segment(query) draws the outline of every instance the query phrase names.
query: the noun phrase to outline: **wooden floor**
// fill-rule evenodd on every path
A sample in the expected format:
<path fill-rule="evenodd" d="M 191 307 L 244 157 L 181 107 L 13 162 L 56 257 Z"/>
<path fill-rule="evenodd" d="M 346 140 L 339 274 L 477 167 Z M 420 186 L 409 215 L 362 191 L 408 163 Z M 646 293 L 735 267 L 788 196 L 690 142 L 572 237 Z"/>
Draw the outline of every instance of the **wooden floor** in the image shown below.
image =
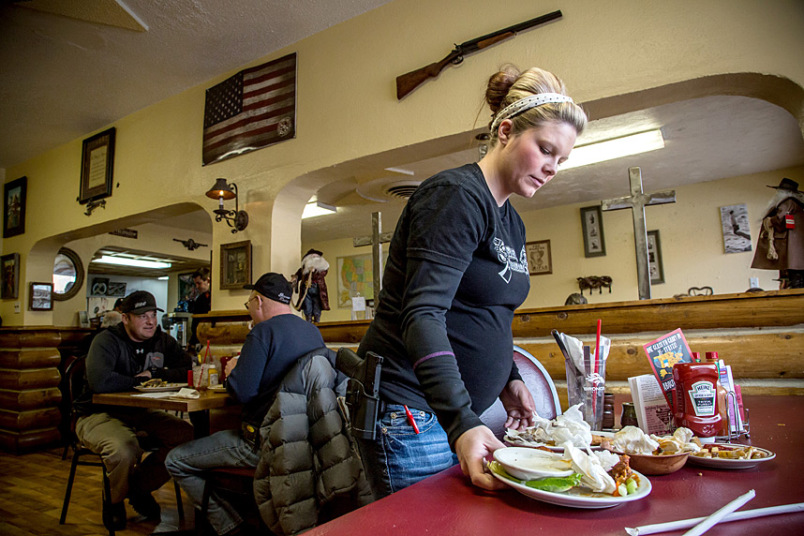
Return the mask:
<path fill-rule="evenodd" d="M 0 452 L 0 536 L 20 536 L 39 535 L 102 536 L 108 534 L 101 520 L 101 468 L 89 467 L 78 467 L 66 521 L 64 525 L 60 525 L 59 521 L 71 459 L 61 460 L 62 448 L 55 448 L 30 454 L 16 455 Z M 137 522 L 137 513 L 127 504 L 128 522 L 126 531 L 116 532 L 122 536 L 146 535 L 156 532 L 164 532 L 188 527 L 179 527 L 174 488 L 171 480 L 153 495 L 162 507 L 162 522 L 158 525 L 153 522 Z M 192 526 L 193 514 L 187 495 L 183 495 L 186 525 Z"/>

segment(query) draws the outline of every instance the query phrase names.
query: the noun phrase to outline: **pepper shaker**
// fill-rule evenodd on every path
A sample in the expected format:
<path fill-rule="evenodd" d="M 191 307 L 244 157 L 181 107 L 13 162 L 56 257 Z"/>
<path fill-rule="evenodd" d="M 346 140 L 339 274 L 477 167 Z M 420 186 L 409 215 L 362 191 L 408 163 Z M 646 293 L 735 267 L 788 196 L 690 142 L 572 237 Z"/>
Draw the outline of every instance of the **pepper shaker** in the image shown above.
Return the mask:
<path fill-rule="evenodd" d="M 603 410 L 602 424 L 601 425 L 603 430 L 610 430 L 614 428 L 615 421 L 614 412 L 614 393 L 604 393 Z"/>

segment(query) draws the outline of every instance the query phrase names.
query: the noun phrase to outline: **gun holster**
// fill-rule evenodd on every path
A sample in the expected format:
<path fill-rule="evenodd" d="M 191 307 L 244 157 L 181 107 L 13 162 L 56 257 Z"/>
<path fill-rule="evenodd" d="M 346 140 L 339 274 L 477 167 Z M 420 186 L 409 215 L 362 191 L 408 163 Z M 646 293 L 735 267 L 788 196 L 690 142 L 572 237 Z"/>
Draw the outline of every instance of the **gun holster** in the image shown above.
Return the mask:
<path fill-rule="evenodd" d="M 376 437 L 376 425 L 380 401 L 378 396 L 380 379 L 383 357 L 368 351 L 364 360 L 353 351 L 347 348 L 340 348 L 337 353 L 336 360 L 336 369 L 344 373 L 349 379 L 347 384 L 346 401 L 349 411 L 352 433 L 355 436 L 373 441 Z"/>

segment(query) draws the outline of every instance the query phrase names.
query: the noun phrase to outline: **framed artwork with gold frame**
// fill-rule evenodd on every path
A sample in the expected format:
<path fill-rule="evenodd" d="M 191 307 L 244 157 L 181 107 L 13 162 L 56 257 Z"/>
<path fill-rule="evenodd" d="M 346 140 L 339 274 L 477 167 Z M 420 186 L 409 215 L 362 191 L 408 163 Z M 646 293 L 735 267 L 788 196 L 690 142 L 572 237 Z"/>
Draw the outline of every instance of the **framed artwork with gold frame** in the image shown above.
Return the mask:
<path fill-rule="evenodd" d="M 252 248 L 250 240 L 221 245 L 220 254 L 220 289 L 242 289 L 244 285 L 252 283 Z"/>

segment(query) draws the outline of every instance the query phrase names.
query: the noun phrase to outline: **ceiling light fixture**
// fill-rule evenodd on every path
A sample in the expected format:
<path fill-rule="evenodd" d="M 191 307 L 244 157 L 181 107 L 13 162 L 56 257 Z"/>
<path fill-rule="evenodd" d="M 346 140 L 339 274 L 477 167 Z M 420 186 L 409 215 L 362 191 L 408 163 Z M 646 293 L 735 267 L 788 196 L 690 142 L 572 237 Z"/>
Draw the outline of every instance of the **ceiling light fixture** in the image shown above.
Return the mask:
<path fill-rule="evenodd" d="M 150 269 L 164 269 L 172 267 L 171 263 L 165 262 L 150 261 L 141 259 L 135 259 L 124 257 L 102 255 L 100 258 L 91 260 L 94 263 L 98 263 L 145 268 Z"/>
<path fill-rule="evenodd" d="M 575 147 L 572 151 L 568 160 L 560 166 L 559 170 L 564 170 L 579 167 L 632 155 L 644 153 L 659 149 L 664 148 L 664 140 L 660 128 L 648 131 Z"/>
<path fill-rule="evenodd" d="M 225 220 L 230 227 L 233 227 L 232 234 L 244 230 L 248 224 L 248 214 L 244 211 L 239 210 L 239 202 L 238 198 L 237 187 L 235 183 L 227 184 L 226 178 L 218 178 L 213 186 L 205 195 L 210 198 L 219 200 L 219 208 L 213 211 L 216 215 L 216 223 Z M 230 200 L 235 199 L 236 205 L 235 210 L 226 210 L 224 207 L 224 200 Z"/>
<path fill-rule="evenodd" d="M 302 216 L 302 219 L 304 219 L 337 213 L 337 207 L 320 202 L 308 202 L 305 206 Z"/>

